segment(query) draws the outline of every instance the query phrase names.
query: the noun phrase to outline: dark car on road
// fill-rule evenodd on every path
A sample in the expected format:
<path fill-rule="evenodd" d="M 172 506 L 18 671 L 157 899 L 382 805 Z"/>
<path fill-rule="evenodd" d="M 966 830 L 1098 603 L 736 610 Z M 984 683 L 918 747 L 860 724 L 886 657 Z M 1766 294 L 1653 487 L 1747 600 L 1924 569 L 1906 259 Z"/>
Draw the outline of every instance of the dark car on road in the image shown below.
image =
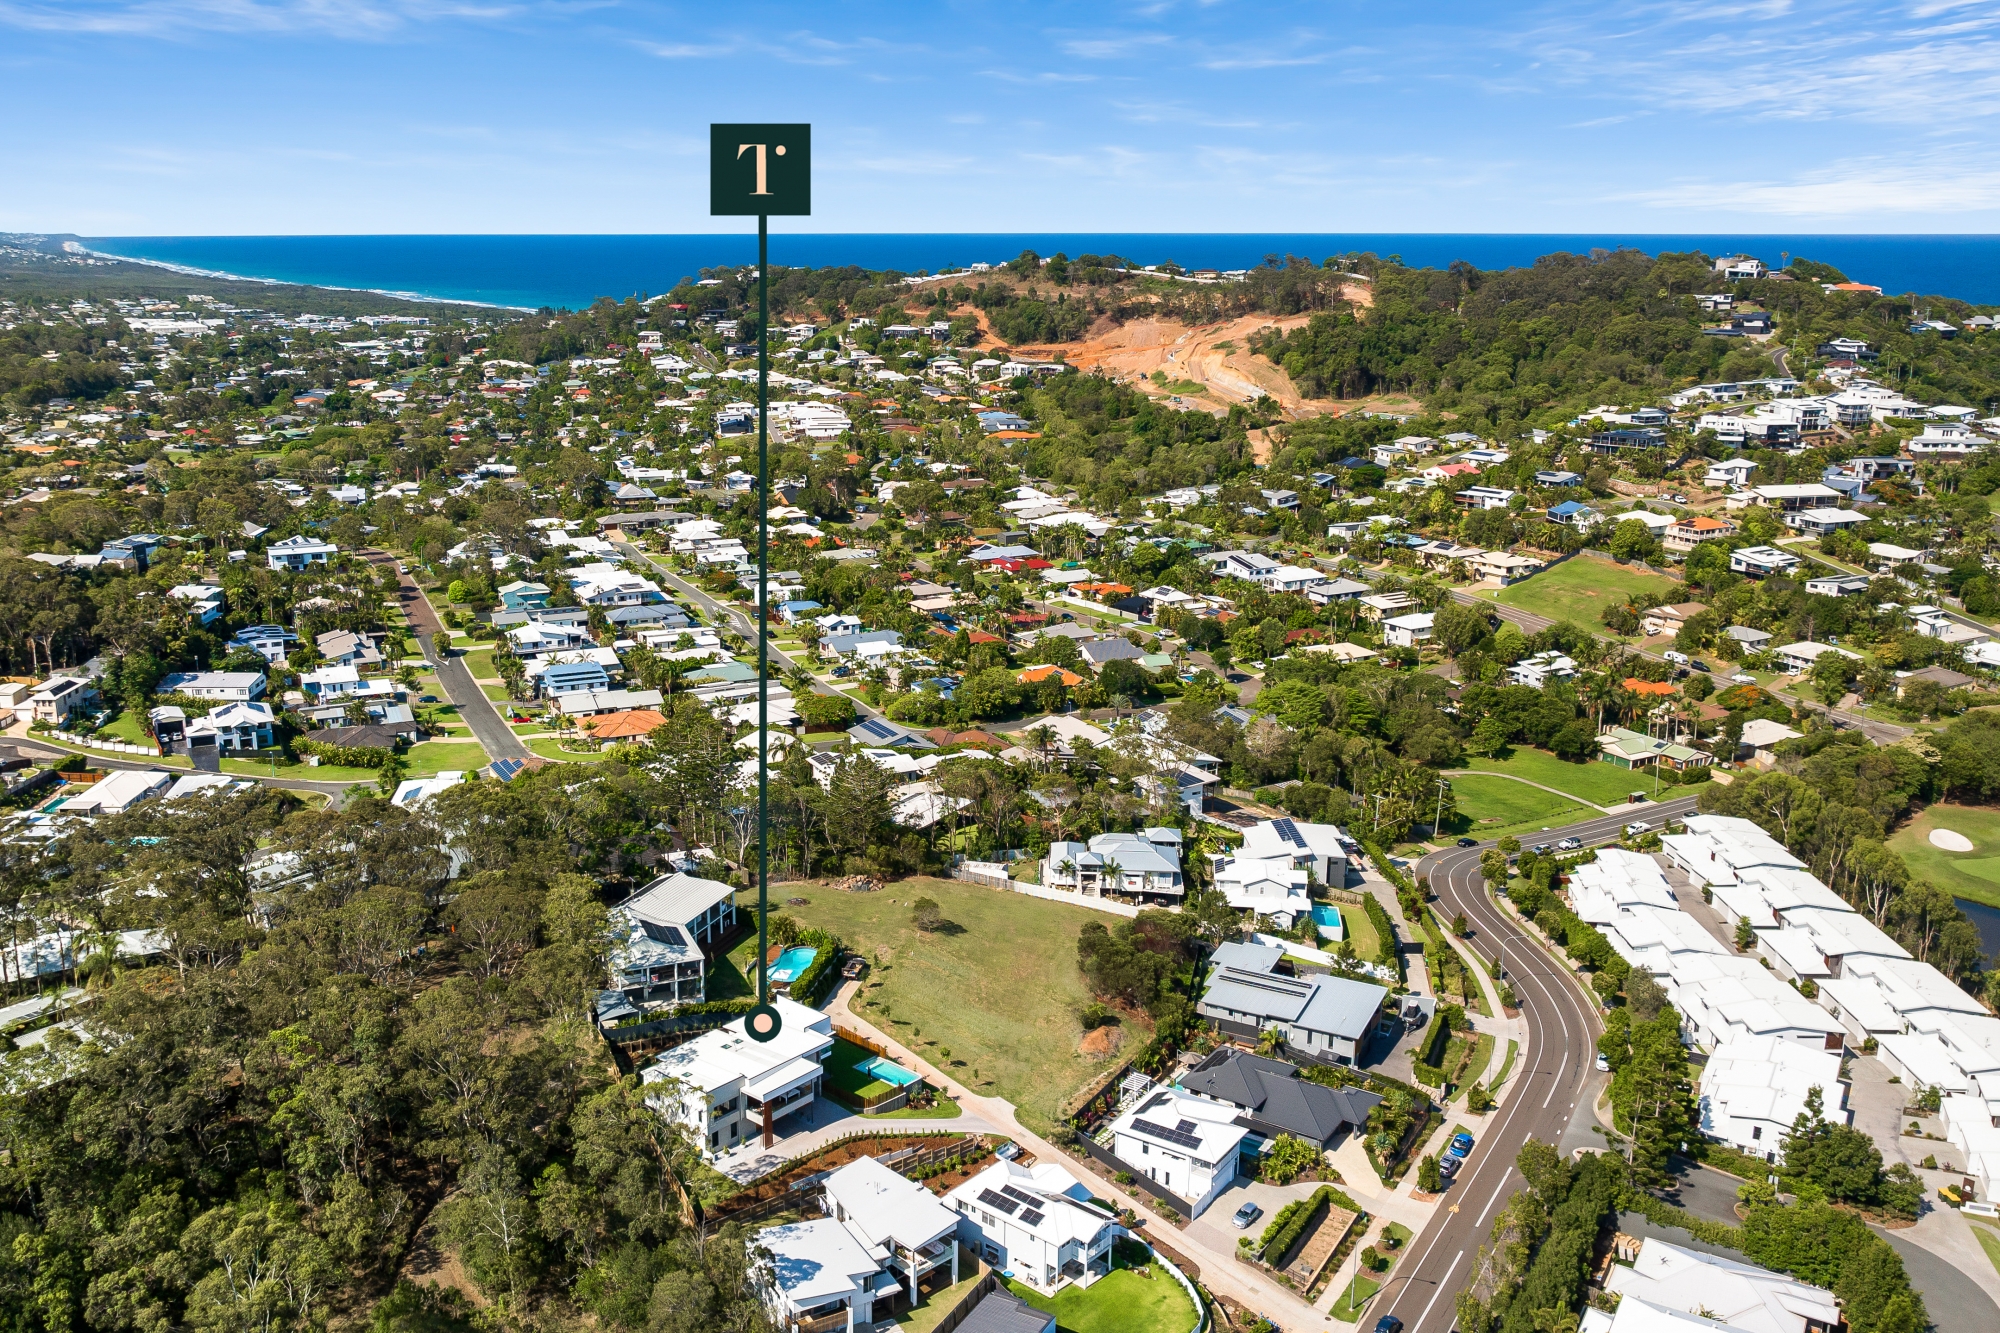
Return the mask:
<path fill-rule="evenodd" d="M 1394 1315 L 1383 1315 L 1377 1322 L 1372 1333 L 1403 1333 L 1404 1326 L 1402 1321 Z"/>
<path fill-rule="evenodd" d="M 1457 842 L 1457 846 L 1463 848 L 1477 846 L 1477 840 L 1471 837 L 1461 837 Z"/>

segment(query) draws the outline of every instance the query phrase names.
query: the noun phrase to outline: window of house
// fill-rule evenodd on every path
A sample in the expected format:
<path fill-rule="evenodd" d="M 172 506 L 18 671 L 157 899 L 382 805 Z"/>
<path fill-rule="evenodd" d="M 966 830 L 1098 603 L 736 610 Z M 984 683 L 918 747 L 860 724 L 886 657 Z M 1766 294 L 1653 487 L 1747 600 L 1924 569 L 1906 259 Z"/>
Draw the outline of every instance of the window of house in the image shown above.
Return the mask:
<path fill-rule="evenodd" d="M 1753 1140 L 1761 1140 L 1761 1126 L 1753 1126 L 1752 1133 Z"/>

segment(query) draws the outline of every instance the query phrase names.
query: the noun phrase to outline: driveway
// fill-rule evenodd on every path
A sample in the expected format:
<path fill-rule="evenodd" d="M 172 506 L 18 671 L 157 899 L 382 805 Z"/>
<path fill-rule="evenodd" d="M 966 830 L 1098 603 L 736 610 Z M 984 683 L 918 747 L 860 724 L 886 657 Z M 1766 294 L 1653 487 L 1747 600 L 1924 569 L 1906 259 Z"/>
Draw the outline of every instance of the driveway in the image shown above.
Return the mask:
<path fill-rule="evenodd" d="M 436 670 L 441 686 L 490 759 L 526 759 L 533 755 L 525 743 L 511 731 L 457 653 L 447 652 L 440 661 L 432 637 L 443 629 L 442 622 L 425 594 L 408 573 L 398 571 L 398 601 L 414 630 L 424 657 Z M 396 566 L 395 558 L 384 551 L 363 550 L 362 557 L 378 565 Z"/>

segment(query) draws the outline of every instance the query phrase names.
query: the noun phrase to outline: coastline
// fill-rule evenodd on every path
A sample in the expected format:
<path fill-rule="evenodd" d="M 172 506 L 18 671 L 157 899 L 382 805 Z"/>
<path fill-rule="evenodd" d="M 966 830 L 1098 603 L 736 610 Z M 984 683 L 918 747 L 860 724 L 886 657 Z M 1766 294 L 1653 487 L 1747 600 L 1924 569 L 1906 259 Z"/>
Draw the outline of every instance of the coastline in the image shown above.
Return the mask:
<path fill-rule="evenodd" d="M 98 250 L 80 243 L 70 242 L 64 248 L 97 259 L 141 265 L 187 276 L 279 287 L 307 287 L 321 290 L 359 293 L 418 303 L 464 306 L 521 313 L 533 313 L 536 308 L 463 298 L 438 296 L 411 291 L 292 280 L 244 274 Z"/>

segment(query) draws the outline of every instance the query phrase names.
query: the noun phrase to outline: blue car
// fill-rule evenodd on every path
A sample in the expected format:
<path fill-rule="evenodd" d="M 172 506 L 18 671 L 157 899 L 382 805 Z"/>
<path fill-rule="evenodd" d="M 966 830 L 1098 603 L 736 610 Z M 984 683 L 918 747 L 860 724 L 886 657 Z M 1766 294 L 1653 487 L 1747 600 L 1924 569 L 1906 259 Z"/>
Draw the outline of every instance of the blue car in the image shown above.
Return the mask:
<path fill-rule="evenodd" d="M 1460 1132 L 1454 1136 L 1451 1146 L 1462 1156 L 1468 1153 L 1473 1146 L 1475 1141 L 1468 1132 Z"/>

